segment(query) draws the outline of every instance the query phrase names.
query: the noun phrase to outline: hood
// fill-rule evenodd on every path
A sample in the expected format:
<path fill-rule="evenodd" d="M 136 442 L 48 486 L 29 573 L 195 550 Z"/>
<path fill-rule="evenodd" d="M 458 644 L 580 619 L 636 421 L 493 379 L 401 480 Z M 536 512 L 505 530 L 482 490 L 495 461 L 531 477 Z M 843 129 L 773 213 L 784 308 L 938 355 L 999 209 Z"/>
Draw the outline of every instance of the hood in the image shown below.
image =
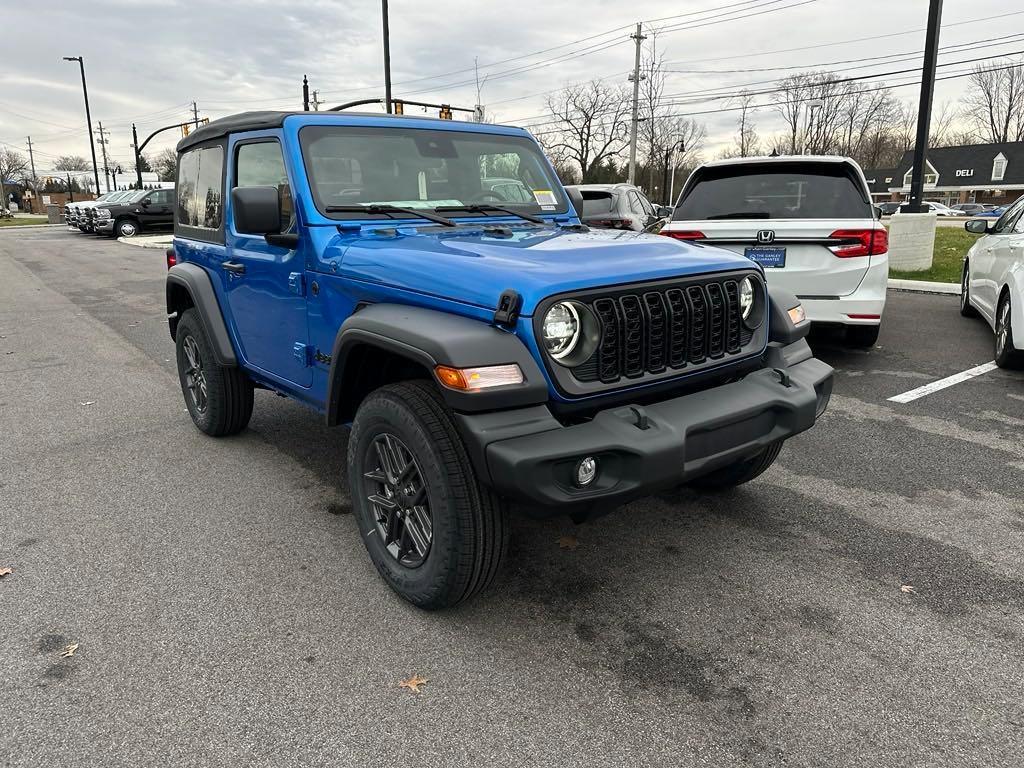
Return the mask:
<path fill-rule="evenodd" d="M 552 295 L 584 289 L 752 267 L 752 262 L 735 253 L 709 246 L 682 242 L 663 236 L 624 231 L 598 230 L 583 232 L 547 227 L 504 227 L 504 234 L 488 233 L 483 227 L 469 226 L 451 230 L 404 228 L 365 228 L 357 234 L 339 234 L 325 251 L 323 268 L 356 279 L 446 298 L 487 308 L 494 308 L 502 291 L 511 287 L 523 297 L 522 315 L 531 315 L 539 301 Z"/>

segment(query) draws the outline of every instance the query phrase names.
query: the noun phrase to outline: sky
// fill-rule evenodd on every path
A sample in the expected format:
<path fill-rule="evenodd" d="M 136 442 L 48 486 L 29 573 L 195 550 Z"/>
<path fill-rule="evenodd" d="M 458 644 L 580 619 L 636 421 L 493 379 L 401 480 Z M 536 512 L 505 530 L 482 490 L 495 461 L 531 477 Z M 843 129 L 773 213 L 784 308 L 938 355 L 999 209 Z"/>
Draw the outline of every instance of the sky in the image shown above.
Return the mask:
<path fill-rule="evenodd" d="M 544 95 L 569 83 L 594 79 L 626 85 L 635 52 L 630 36 L 637 21 L 671 64 L 667 93 L 686 95 L 679 111 L 707 124 L 705 158 L 732 143 L 736 116 L 729 100 L 708 98 L 715 90 L 764 89 L 775 78 L 801 69 L 824 68 L 889 84 L 918 80 L 914 73 L 875 78 L 877 74 L 919 67 L 929 2 L 922 0 L 690 0 L 684 2 L 519 0 L 514 3 L 390 0 L 392 75 L 395 97 L 472 107 L 477 102 L 474 62 L 480 67 L 481 101 L 494 121 L 550 130 Z M 141 137 L 159 127 L 190 118 L 194 100 L 201 116 L 214 118 L 252 109 L 301 109 L 301 84 L 304 73 L 327 106 L 384 95 L 380 0 L 310 0 L 301 3 L 170 0 L 47 0 L 45 4 L 5 1 L 2 11 L 5 30 L 0 68 L 0 143 L 24 152 L 31 135 L 39 169 L 65 153 L 90 157 L 78 63 L 62 61 L 63 56 L 84 56 L 93 122 L 109 132 L 110 163 L 131 164 L 131 123 L 136 121 Z M 944 5 L 941 64 L 1022 52 L 1024 48 L 1024 34 L 1024 8 L 1005 0 L 947 0 Z M 936 104 L 956 100 L 965 92 L 966 78 L 937 82 Z M 781 120 L 767 108 L 753 116 L 762 136 L 782 129 Z M 174 146 L 180 134 L 172 131 L 151 141 L 146 153 Z M 917 102 L 917 85 L 893 90 L 900 99 Z M 967 71 L 972 64 L 939 67 L 940 76 Z"/>

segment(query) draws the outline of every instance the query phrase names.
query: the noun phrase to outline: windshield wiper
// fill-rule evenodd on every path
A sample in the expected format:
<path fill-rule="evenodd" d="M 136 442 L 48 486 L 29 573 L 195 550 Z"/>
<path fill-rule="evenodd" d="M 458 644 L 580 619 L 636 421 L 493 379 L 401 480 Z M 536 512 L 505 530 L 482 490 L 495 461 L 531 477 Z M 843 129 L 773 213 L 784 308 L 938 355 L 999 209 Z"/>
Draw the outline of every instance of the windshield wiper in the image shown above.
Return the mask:
<path fill-rule="evenodd" d="M 748 212 L 736 212 L 721 214 L 711 215 L 707 217 L 708 220 L 717 219 L 767 219 L 771 218 L 770 212 L 760 211 L 750 211 Z"/>
<path fill-rule="evenodd" d="M 442 216 L 423 210 L 403 207 L 386 204 L 370 204 L 366 205 L 335 205 L 327 206 L 324 210 L 328 213 L 352 213 L 363 212 L 373 214 L 400 214 L 415 218 L 422 218 L 449 227 L 457 226 L 456 222 Z"/>
<path fill-rule="evenodd" d="M 486 212 L 491 211 L 513 216 L 535 223 L 541 224 L 545 223 L 544 219 L 536 216 L 500 206 L 488 204 L 465 204 L 467 205 L 443 206 L 435 208 L 436 211 L 456 211 L 463 210 L 473 213 L 485 214 Z"/>

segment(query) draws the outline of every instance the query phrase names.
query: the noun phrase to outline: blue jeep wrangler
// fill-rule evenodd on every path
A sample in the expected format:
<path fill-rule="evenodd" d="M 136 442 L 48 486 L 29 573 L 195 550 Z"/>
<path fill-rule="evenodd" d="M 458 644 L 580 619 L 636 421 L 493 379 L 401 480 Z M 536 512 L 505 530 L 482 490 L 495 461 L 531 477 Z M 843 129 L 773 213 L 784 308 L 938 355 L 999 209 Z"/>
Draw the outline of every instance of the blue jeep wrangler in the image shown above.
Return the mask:
<path fill-rule="evenodd" d="M 568 514 L 578 521 L 629 500 L 684 483 L 716 490 L 747 482 L 771 466 L 785 439 L 811 427 L 829 402 L 833 371 L 813 356 L 805 338 L 809 325 L 796 298 L 768 288 L 761 267 L 734 253 L 650 234 L 588 230 L 534 139 L 520 128 L 388 115 L 256 112 L 216 120 L 179 142 L 175 239 L 168 256 L 167 309 L 185 403 L 197 428 L 214 437 L 238 433 L 250 421 L 255 387 L 295 398 L 322 414 L 329 425 L 351 425 L 347 454 L 349 491 L 362 538 L 378 571 L 399 595 L 422 608 L 447 607 L 470 597 L 491 583 L 507 550 L 509 506 L 534 514 Z"/>

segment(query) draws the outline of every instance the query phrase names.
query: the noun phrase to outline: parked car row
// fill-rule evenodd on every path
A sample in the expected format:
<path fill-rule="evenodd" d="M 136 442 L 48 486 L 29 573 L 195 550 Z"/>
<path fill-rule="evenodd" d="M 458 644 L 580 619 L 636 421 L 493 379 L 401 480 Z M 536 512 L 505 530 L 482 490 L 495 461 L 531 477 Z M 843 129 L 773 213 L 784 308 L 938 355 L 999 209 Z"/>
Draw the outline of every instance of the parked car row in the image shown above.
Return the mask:
<path fill-rule="evenodd" d="M 950 206 L 937 201 L 923 201 L 930 211 L 940 216 L 988 216 L 998 209 L 1000 213 L 1005 210 L 1005 207 L 997 209 L 996 205 L 977 203 L 960 203 Z M 908 202 L 887 201 L 874 204 L 879 216 L 889 216 L 899 213 L 906 213 L 910 207 Z"/>
<path fill-rule="evenodd" d="M 170 230 L 173 226 L 176 195 L 173 188 L 150 190 L 130 190 L 107 193 L 94 200 L 70 203 L 64 207 L 65 221 L 68 227 L 82 232 L 121 237 L 132 237 L 144 231 Z"/>

